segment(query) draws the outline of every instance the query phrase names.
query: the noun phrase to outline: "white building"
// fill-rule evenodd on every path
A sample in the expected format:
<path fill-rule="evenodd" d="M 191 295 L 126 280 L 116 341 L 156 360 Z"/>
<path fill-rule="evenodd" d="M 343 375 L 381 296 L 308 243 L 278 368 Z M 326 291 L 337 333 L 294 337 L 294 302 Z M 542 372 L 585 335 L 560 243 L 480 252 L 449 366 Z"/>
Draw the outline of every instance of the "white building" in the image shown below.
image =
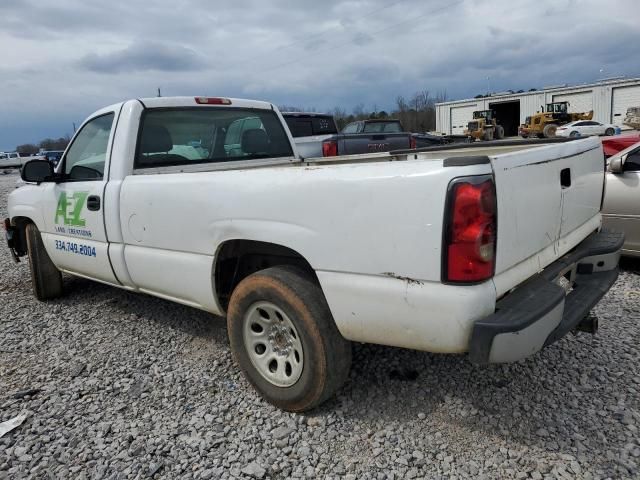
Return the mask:
<path fill-rule="evenodd" d="M 539 111 L 542 106 L 552 102 L 569 101 L 569 112 L 587 112 L 594 109 L 594 120 L 621 125 L 625 116 L 627 108 L 640 106 L 640 78 L 618 78 L 599 81 L 595 83 L 570 86 L 566 85 L 550 87 L 534 91 L 519 93 L 497 93 L 485 98 L 452 101 L 436 104 L 436 130 L 449 134 L 462 134 L 467 124 L 472 118 L 473 111 L 494 109 L 498 123 L 504 127 L 506 136 L 515 136 L 519 125 L 525 123 L 525 118 Z"/>

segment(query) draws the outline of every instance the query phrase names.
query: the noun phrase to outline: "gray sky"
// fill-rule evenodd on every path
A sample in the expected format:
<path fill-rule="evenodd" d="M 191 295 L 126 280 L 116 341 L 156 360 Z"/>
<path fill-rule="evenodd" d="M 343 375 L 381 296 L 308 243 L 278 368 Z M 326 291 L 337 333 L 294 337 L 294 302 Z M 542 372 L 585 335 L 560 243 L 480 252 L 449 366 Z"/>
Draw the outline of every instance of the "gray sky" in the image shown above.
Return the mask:
<path fill-rule="evenodd" d="M 527 89 L 562 83 L 583 83 L 614 75 L 640 76 L 640 6 L 637 0 L 474 0 L 233 0 L 111 0 L 0 0 L 0 150 L 72 132 L 72 122 L 80 123 L 92 111 L 123 99 L 155 95 L 158 86 L 164 95 L 209 95 L 250 98 L 326 111 L 338 105 L 349 111 L 360 102 L 367 108 L 392 109 L 397 95 L 409 96 L 423 88 L 435 94 L 446 91 L 448 98 L 466 98 L 486 91 L 488 75 L 492 91 Z"/>

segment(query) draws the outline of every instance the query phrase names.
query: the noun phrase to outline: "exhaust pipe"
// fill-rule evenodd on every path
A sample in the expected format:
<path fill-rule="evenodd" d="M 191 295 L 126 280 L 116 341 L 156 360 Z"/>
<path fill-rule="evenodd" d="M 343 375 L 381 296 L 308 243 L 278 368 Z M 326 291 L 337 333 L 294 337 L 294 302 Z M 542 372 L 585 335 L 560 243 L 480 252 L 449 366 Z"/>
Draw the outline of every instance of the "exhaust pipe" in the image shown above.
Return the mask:
<path fill-rule="evenodd" d="M 581 320 L 581 321 L 575 328 L 575 332 L 583 332 L 592 334 L 596 334 L 598 330 L 598 319 L 594 314 L 590 314 Z"/>

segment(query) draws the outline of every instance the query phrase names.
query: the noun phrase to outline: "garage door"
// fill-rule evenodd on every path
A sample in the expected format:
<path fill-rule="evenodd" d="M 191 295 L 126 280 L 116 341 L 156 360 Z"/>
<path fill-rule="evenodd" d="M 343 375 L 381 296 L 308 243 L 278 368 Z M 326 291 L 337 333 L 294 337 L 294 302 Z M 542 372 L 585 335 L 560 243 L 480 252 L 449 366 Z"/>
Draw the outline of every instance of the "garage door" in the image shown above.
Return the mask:
<path fill-rule="evenodd" d="M 563 94 L 553 95 L 553 102 L 560 102 L 565 101 L 569 102 L 568 112 L 573 113 L 588 112 L 593 109 L 593 94 L 591 90 L 587 92 L 583 92 L 567 94 Z"/>
<path fill-rule="evenodd" d="M 618 125 L 622 125 L 624 118 L 625 118 L 627 109 L 631 107 L 640 107 L 640 86 L 631 86 L 627 87 L 619 87 L 613 89 L 612 100 L 612 117 L 611 122 Z"/>
<path fill-rule="evenodd" d="M 467 126 L 468 122 L 473 119 L 473 113 L 477 108 L 477 104 L 470 105 L 451 107 L 450 114 L 450 129 L 452 134 L 463 134 L 464 130 Z"/>

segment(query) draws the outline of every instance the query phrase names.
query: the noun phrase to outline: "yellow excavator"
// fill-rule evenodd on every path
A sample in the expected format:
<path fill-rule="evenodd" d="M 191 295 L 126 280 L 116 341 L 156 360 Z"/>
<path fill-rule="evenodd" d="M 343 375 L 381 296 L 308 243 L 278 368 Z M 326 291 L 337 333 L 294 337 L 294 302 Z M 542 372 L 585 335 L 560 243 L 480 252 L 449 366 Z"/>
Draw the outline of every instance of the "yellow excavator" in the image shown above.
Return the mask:
<path fill-rule="evenodd" d="M 519 134 L 522 138 L 526 138 L 536 136 L 540 138 L 549 138 L 555 136 L 557 127 L 570 122 L 582 120 L 591 120 L 593 117 L 593 110 L 582 113 L 568 113 L 569 102 L 564 102 L 554 102 L 546 105 L 546 109 L 541 107 L 541 111 L 531 116 L 526 118 L 525 123 L 519 127 Z"/>
<path fill-rule="evenodd" d="M 473 120 L 469 122 L 464 132 L 464 135 L 471 137 L 472 141 L 479 140 L 486 140 L 500 139 L 504 138 L 504 128 L 496 123 L 493 110 L 485 110 L 481 111 L 473 111 Z"/>

